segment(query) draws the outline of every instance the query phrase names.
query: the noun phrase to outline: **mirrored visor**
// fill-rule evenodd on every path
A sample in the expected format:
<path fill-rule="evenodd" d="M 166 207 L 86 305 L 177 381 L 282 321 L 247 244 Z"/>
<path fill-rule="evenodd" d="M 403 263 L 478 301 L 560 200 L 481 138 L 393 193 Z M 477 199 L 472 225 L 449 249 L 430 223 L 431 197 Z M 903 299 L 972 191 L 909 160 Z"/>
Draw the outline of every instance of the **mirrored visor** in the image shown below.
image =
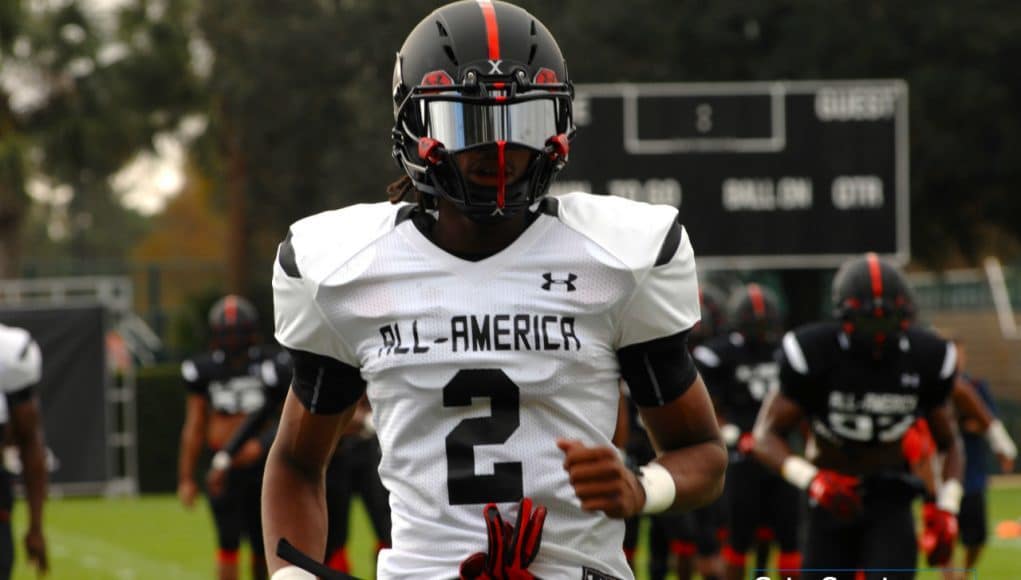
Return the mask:
<path fill-rule="evenodd" d="M 444 144 L 448 151 L 455 151 L 482 144 L 504 141 L 530 147 L 539 150 L 544 148 L 548 139 L 557 134 L 555 101 L 551 99 L 537 99 L 506 104 L 481 104 L 452 101 L 427 100 L 419 104 L 428 136 Z"/>

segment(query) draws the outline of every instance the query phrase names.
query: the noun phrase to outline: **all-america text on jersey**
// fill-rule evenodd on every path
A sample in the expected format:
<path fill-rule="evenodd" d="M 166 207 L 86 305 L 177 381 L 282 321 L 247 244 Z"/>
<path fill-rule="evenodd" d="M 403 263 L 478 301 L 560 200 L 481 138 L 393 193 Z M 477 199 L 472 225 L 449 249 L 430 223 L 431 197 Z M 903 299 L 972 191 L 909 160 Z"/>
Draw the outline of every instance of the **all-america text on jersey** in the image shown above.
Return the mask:
<path fill-rule="evenodd" d="M 430 336 L 419 329 L 419 319 L 408 322 L 395 322 L 378 328 L 382 342 L 377 352 L 377 356 L 420 354 L 428 352 L 433 346 L 446 345 L 452 352 L 507 351 L 534 351 L 581 350 L 582 344 L 575 330 L 575 317 L 546 314 L 502 314 L 456 315 L 449 319 L 449 334 Z"/>

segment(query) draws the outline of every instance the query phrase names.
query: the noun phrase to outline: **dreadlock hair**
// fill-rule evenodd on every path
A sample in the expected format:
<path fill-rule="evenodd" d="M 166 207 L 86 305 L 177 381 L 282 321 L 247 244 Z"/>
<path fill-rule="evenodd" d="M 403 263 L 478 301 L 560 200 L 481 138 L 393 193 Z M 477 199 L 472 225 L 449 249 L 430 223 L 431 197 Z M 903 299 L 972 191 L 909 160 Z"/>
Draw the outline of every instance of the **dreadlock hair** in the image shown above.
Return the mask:
<path fill-rule="evenodd" d="M 387 186 L 387 191 L 388 199 L 392 204 L 396 204 L 406 200 L 410 194 L 413 200 L 420 208 L 424 210 L 431 209 L 436 209 L 435 199 L 430 196 L 424 195 L 414 187 L 413 182 L 409 176 L 404 175 Z"/>

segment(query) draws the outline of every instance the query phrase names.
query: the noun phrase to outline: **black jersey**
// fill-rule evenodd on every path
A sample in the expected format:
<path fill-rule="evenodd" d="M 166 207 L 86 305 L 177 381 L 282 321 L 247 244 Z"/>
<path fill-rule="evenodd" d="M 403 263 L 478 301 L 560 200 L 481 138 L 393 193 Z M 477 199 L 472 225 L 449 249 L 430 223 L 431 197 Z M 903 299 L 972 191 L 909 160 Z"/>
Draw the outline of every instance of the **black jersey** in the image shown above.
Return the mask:
<path fill-rule="evenodd" d="M 740 333 L 731 333 L 710 340 L 694 349 L 693 355 L 706 384 L 720 413 L 727 422 L 736 425 L 743 433 L 751 431 L 762 403 L 767 393 L 777 388 L 779 384 L 779 366 L 775 358 L 776 343 L 747 342 Z"/>
<path fill-rule="evenodd" d="M 945 402 L 952 388 L 956 369 L 956 351 L 953 344 L 926 330 L 912 327 L 899 339 L 896 351 L 881 359 L 873 359 L 871 353 L 860 354 L 851 350 L 847 338 L 836 321 L 806 325 L 788 333 L 783 337 L 780 362 L 781 392 L 804 408 L 815 434 L 838 445 L 872 445 L 899 441 L 915 419 Z"/>
<path fill-rule="evenodd" d="M 285 349 L 279 349 L 263 359 L 260 370 L 260 376 L 266 391 L 267 404 L 282 403 L 287 393 L 293 374 L 293 361 L 289 352 Z"/>
<path fill-rule="evenodd" d="M 217 412 L 228 414 L 246 414 L 258 410 L 266 403 L 264 362 L 274 360 L 279 350 L 261 346 L 255 346 L 248 349 L 243 360 L 232 363 L 221 349 L 200 354 L 185 360 L 182 364 L 181 372 L 188 391 L 208 398 L 213 409 Z"/>

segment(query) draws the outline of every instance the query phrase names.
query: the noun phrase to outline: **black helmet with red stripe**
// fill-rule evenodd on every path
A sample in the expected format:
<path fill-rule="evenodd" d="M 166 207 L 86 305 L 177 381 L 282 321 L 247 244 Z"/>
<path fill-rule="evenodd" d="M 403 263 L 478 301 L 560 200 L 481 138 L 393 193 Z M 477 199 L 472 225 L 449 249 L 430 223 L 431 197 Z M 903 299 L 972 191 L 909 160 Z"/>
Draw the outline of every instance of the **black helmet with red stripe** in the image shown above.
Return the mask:
<path fill-rule="evenodd" d="M 258 314 L 256 308 L 246 299 L 240 296 L 232 294 L 223 297 L 216 301 L 209 311 L 208 319 L 211 335 L 211 342 L 213 347 L 229 351 L 235 351 L 247 348 L 257 343 L 257 334 Z"/>
<path fill-rule="evenodd" d="M 899 336 L 910 324 L 914 316 L 914 302 L 910 287 L 903 275 L 897 267 L 873 253 L 869 253 L 861 257 L 846 261 L 837 272 L 832 285 L 832 296 L 835 317 L 841 321 L 844 333 L 851 339 L 852 344 L 869 349 L 878 356 L 887 348 L 896 343 Z"/>
<path fill-rule="evenodd" d="M 778 299 L 774 293 L 768 288 L 755 283 L 750 283 L 736 292 L 731 299 L 731 305 L 730 324 L 733 331 L 739 333 L 748 341 L 772 344 L 778 342 L 783 331 L 783 319 Z"/>
<path fill-rule="evenodd" d="M 554 178 L 567 162 L 569 144 L 575 132 L 571 104 L 573 90 L 559 46 L 547 28 L 527 11 L 499 0 L 463 0 L 437 8 L 413 29 L 398 52 L 393 77 L 394 120 L 392 156 L 422 194 L 448 199 L 476 221 L 491 221 L 526 208 L 547 192 Z M 481 184 L 467 180 L 454 158 L 461 152 L 484 152 L 499 163 L 491 183 Z M 522 165 L 512 171 L 508 165 L 509 158 Z"/>
<path fill-rule="evenodd" d="M 689 334 L 688 343 L 692 348 L 721 333 L 726 322 L 725 309 L 726 299 L 724 293 L 713 286 L 703 285 L 699 289 L 699 296 L 701 311 L 701 319 Z"/>

